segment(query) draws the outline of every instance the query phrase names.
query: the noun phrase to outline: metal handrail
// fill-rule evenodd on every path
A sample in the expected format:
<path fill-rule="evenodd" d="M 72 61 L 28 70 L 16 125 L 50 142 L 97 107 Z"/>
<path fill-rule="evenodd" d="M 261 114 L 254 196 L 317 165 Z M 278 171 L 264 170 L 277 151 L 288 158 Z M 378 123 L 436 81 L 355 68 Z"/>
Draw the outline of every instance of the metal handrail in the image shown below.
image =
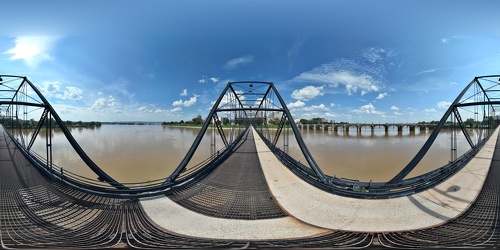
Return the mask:
<path fill-rule="evenodd" d="M 424 174 L 410 178 L 394 184 L 388 184 L 384 182 L 362 182 L 355 180 L 326 175 L 328 182 L 326 183 L 322 182 L 312 170 L 272 144 L 264 135 L 257 131 L 261 138 L 276 156 L 289 170 L 308 183 L 318 188 L 331 193 L 348 197 L 363 198 L 390 198 L 410 195 L 419 192 L 429 189 L 443 182 L 463 168 L 479 151 L 493 133 L 491 133 L 480 142 L 475 147 L 470 149 L 454 161 L 447 164 L 439 168 Z"/>

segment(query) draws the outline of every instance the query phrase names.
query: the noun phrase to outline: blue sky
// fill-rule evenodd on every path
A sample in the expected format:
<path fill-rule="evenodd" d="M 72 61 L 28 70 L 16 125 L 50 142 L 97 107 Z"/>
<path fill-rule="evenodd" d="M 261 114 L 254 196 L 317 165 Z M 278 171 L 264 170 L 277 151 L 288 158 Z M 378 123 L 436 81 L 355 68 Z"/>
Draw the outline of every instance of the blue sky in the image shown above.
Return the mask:
<path fill-rule="evenodd" d="M 147 0 L 109 1 L 9 1 L 3 4 L 2 21 L 0 25 L 0 74 L 27 76 L 41 90 L 64 120 L 103 121 L 170 121 L 189 120 L 199 114 L 205 116 L 228 81 L 273 81 L 296 119 L 320 117 L 339 122 L 412 122 L 438 120 L 458 94 L 474 76 L 500 74 L 500 1 L 405 0 L 287 1 L 237 1 L 213 0 L 157 1 Z"/>

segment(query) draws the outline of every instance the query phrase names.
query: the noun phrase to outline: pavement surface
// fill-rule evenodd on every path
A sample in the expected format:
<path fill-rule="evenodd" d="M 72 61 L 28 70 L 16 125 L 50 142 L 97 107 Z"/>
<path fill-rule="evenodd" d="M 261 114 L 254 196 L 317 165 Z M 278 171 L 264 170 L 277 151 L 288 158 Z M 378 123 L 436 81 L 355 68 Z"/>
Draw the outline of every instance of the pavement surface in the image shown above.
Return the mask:
<path fill-rule="evenodd" d="M 246 220 L 217 218 L 196 213 L 177 204 L 167 197 L 147 198 L 139 200 L 146 213 L 156 224 L 170 231 L 185 235 L 196 237 L 224 239 L 277 239 L 309 237 L 328 233 L 334 230 L 339 230 L 357 232 L 392 232 L 427 228 L 443 224 L 463 213 L 477 197 L 482 187 L 490 166 L 498 134 L 498 129 L 476 156 L 459 172 L 441 184 L 429 190 L 409 196 L 389 199 L 367 199 L 349 198 L 328 193 L 318 189 L 306 183 L 289 171 L 274 155 L 254 131 L 255 144 L 261 166 L 268 184 L 270 192 L 280 206 L 289 216 L 272 219 Z"/>
<path fill-rule="evenodd" d="M 260 161 L 271 192 L 281 207 L 290 215 L 308 224 L 324 228 L 357 232 L 389 232 L 411 230 L 427 228 L 443 224 L 460 215 L 475 201 L 483 185 L 491 164 L 498 134 L 498 128 L 480 151 L 463 169 L 446 181 L 429 190 L 408 196 L 388 199 L 365 199 L 351 198 L 335 195 L 316 188 L 303 181 L 292 173 L 284 166 L 279 161 L 260 138 L 256 135 L 256 146 Z"/>

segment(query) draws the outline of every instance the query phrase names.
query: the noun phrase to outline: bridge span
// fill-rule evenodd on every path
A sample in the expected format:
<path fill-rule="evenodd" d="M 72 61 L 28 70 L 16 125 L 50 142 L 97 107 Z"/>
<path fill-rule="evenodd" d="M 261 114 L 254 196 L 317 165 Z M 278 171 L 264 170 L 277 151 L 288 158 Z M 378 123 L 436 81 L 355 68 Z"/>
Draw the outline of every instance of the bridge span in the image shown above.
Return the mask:
<path fill-rule="evenodd" d="M 498 120 L 495 111 L 500 103 L 498 76 L 476 77 L 467 85 L 440 120 L 419 152 L 400 172 L 387 182 L 362 182 L 324 174 L 305 145 L 289 110 L 273 84 L 268 82 L 234 82 L 227 85 L 215 103 L 192 146 L 174 172 L 169 176 L 141 183 L 119 183 L 92 161 L 78 144 L 52 107 L 34 85 L 25 77 L 1 75 L 0 80 L 0 104 L 6 111 L 0 122 L 0 241 L 2 248 L 83 248 L 124 247 L 147 248 L 381 248 L 471 247 L 478 248 L 499 247 L 500 177 L 500 152 Z M 77 175 L 54 164 L 52 150 L 58 145 L 50 140 L 53 126 L 60 127 L 69 143 L 89 168 L 97 175 L 96 179 Z M 451 124 L 450 150 L 452 157 L 449 163 L 427 173 L 406 178 L 425 155 L 440 132 L 447 124 Z M 205 134 L 209 134 L 213 155 L 199 164 L 189 164 Z M 286 153 L 290 137 L 295 139 L 307 161 L 302 163 Z M 42 130 L 45 134 L 45 153 L 34 152 L 31 148 Z M 474 114 L 475 123 L 470 128 L 465 126 L 462 116 Z M 267 120 L 281 120 L 277 128 L 269 129 Z M 37 111 L 41 118 L 37 123 L 27 115 Z M 462 155 L 456 155 L 456 149 L 463 146 L 470 148 Z M 465 146 L 457 143 L 458 134 L 466 139 Z M 228 119 L 232 125 L 224 127 L 220 118 Z M 25 124 L 35 125 L 29 131 Z"/>
<path fill-rule="evenodd" d="M 382 128 L 386 133 L 391 129 L 395 129 L 398 131 L 402 131 L 405 129 L 409 131 L 416 131 L 417 127 L 421 131 L 429 130 L 433 130 L 437 124 L 427 124 L 405 123 L 373 123 L 369 124 L 365 123 L 338 124 L 327 123 L 317 124 L 303 124 L 301 123 L 297 125 L 300 129 L 313 130 L 337 131 L 341 131 L 350 132 L 350 131 L 361 132 L 362 128 L 366 128 L 373 132 L 378 128 Z"/>

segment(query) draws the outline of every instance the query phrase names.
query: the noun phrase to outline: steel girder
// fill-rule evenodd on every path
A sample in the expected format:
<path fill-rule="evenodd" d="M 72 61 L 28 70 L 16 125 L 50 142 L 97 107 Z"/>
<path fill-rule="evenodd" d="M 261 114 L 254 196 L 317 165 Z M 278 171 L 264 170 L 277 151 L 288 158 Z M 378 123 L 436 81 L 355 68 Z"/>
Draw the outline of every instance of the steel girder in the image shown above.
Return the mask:
<path fill-rule="evenodd" d="M 84 151 L 71 134 L 69 130 L 54 109 L 40 91 L 26 77 L 9 75 L 0 75 L 2 79 L 0 87 L 14 93 L 10 100 L 0 101 L 0 105 L 7 105 L 9 109 L 15 106 L 28 106 L 44 108 L 43 114 L 31 139 L 27 146 L 22 143 L 22 145 L 29 155 L 29 150 L 34 142 L 47 116 L 51 116 L 58 125 L 68 141 L 75 151 L 90 169 L 97 174 L 99 180 L 104 181 L 117 188 L 123 189 L 127 188 L 112 178 L 96 165 Z M 6 83 L 16 81 L 14 80 L 22 81 L 15 90 L 11 86 L 7 87 Z M 47 165 L 51 165 L 51 149 L 48 149 Z M 34 97 L 28 95 L 27 91 L 22 89 L 27 89 L 28 88 L 35 93 Z M 24 101 L 18 101 L 19 96 L 23 96 Z M 16 118 L 19 118 L 18 111 L 16 108 Z M 3 81 L 3 78 L 8 78 L 8 81 Z M 48 147 L 52 146 L 48 143 L 46 143 Z M 47 131 L 51 132 L 51 128 Z M 51 122 L 48 122 L 49 126 Z"/>
<path fill-rule="evenodd" d="M 224 140 L 225 136 L 223 131 L 219 124 L 219 117 L 218 113 L 229 112 L 234 112 L 235 118 L 238 114 L 236 112 L 244 116 L 239 118 L 246 123 L 251 123 L 260 118 L 265 119 L 265 112 L 281 112 L 282 115 L 277 133 L 274 139 L 276 143 L 287 119 L 290 124 L 298 144 L 307 162 L 318 178 L 326 182 L 325 176 L 316 163 L 313 158 L 304 142 L 288 108 L 272 82 L 244 81 L 238 82 L 229 82 L 224 89 L 214 104 L 203 125 L 201 130 L 190 149 L 179 166 L 169 178 L 170 182 L 176 180 L 181 173 L 185 171 L 186 167 L 199 145 L 204 134 L 212 121 L 214 121 L 226 147 L 228 145 L 227 140 Z M 272 95 L 276 96 L 278 103 L 271 102 Z M 223 102 L 224 98 L 230 100 Z M 248 88 L 241 87 L 248 85 Z M 263 88 L 263 91 L 258 90 Z"/>
<path fill-rule="evenodd" d="M 498 89 L 491 90 L 496 86 L 500 86 L 498 81 L 491 87 L 485 90 L 480 81 L 482 79 L 489 79 L 494 78 L 498 79 L 500 75 L 490 75 L 488 76 L 479 76 L 474 78 L 461 92 L 449 107 L 423 146 L 405 168 L 404 168 L 390 180 L 386 184 L 396 184 L 401 182 L 417 165 L 422 159 L 430 148 L 449 117 L 453 112 L 459 121 L 462 131 L 466 131 L 465 127 L 457 110 L 458 107 L 477 106 L 492 106 L 493 114 L 495 109 L 494 106 L 500 104 L 500 101 L 491 101 L 491 98 L 488 94 L 488 92 L 495 92 L 500 90 Z M 462 102 L 461 101 L 464 96 L 469 90 L 473 86 L 477 85 L 487 101 L 470 101 L 469 98 Z M 475 146 L 467 132 L 463 132 L 471 147 Z M 477 96 L 477 93 L 473 94 Z"/>
<path fill-rule="evenodd" d="M 292 164 L 291 170 L 305 178 L 310 183 L 330 192 L 348 196 L 368 198 L 376 198 L 396 196 L 428 188 L 447 178 L 460 169 L 460 165 L 467 161 L 478 149 L 489 135 L 483 137 L 481 129 L 478 142 L 474 142 L 468 133 L 458 109 L 479 106 L 483 107 L 483 120 L 480 126 L 485 127 L 491 126 L 490 122 L 485 120 L 495 116 L 496 107 L 500 104 L 500 96 L 495 96 L 500 90 L 498 81 L 490 79 L 499 75 L 477 77 L 470 83 L 464 89 L 450 106 L 422 148 L 404 169 L 388 182 L 384 183 L 368 183 L 354 182 L 325 175 L 316 163 L 304 142 L 288 108 L 272 82 L 229 82 L 215 103 L 190 149 L 174 172 L 161 184 L 129 189 L 114 180 L 91 161 L 75 140 L 58 115 L 42 94 L 29 80 L 24 77 L 2 75 L 0 77 L 21 79 L 22 83 L 17 89 L 0 89 L 0 93 L 13 93 L 12 98 L 4 98 L 0 95 L 0 106 L 27 106 L 43 108 L 43 112 L 35 130 L 34 137 L 40 132 L 44 122 L 48 122 L 50 127 L 51 116 L 60 127 L 68 141 L 86 164 L 98 175 L 99 179 L 111 184 L 115 189 L 109 189 L 96 187 L 91 184 L 83 184 L 71 179 L 65 179 L 66 183 L 86 192 L 114 197 L 143 197 L 165 193 L 175 185 L 181 185 L 189 179 L 201 178 L 231 154 L 231 148 L 235 148 L 242 134 L 241 132 L 233 142 L 235 131 L 230 132 L 230 142 L 225 136 L 224 129 L 220 123 L 219 114 L 230 113 L 235 117 L 234 121 L 247 126 L 266 116 L 267 112 L 274 112 L 281 113 L 277 131 L 273 138 L 269 138 L 268 143 L 273 151 L 286 163 Z M 404 178 L 411 172 L 424 156 L 436 138 L 440 130 L 445 127 L 446 121 L 452 115 L 457 120 L 458 124 L 472 149 L 466 156 L 457 157 L 457 162 L 420 176 L 408 179 Z M 211 163 L 206 164 L 186 175 L 186 167 L 199 146 L 205 133 L 210 125 L 213 120 L 226 149 L 218 156 L 212 156 Z M 282 130 L 288 120 L 298 144 L 309 166 L 308 168 L 288 156 L 276 146 L 278 140 Z M 40 101 L 18 100 L 18 96 L 22 94 L 22 88 L 31 88 Z M 480 100 L 471 101 L 468 99 L 460 101 L 469 90 L 475 85 L 478 91 L 474 96 L 481 94 Z M 27 144 L 16 142 L 29 153 L 35 139 L 32 137 Z M 360 187 L 366 190 L 374 190 L 376 193 L 356 192 L 355 187 Z M 19 110 L 10 111 L 7 117 L 19 117 Z M 479 80 L 486 80 L 492 82 L 494 86 L 486 87 Z M 253 84 L 261 86 L 264 91 L 258 92 L 252 86 Z M 241 85 L 251 85 L 248 89 L 237 89 Z M 401 190 L 392 195 L 390 189 L 394 188 Z M 37 157 L 32 157 L 31 161 L 41 163 Z M 275 97 L 279 100 L 276 103 L 269 100 Z M 49 162 L 52 156 L 47 156 Z M 427 180 L 433 180 L 430 184 Z M 62 172 L 59 177 L 63 177 Z"/>

